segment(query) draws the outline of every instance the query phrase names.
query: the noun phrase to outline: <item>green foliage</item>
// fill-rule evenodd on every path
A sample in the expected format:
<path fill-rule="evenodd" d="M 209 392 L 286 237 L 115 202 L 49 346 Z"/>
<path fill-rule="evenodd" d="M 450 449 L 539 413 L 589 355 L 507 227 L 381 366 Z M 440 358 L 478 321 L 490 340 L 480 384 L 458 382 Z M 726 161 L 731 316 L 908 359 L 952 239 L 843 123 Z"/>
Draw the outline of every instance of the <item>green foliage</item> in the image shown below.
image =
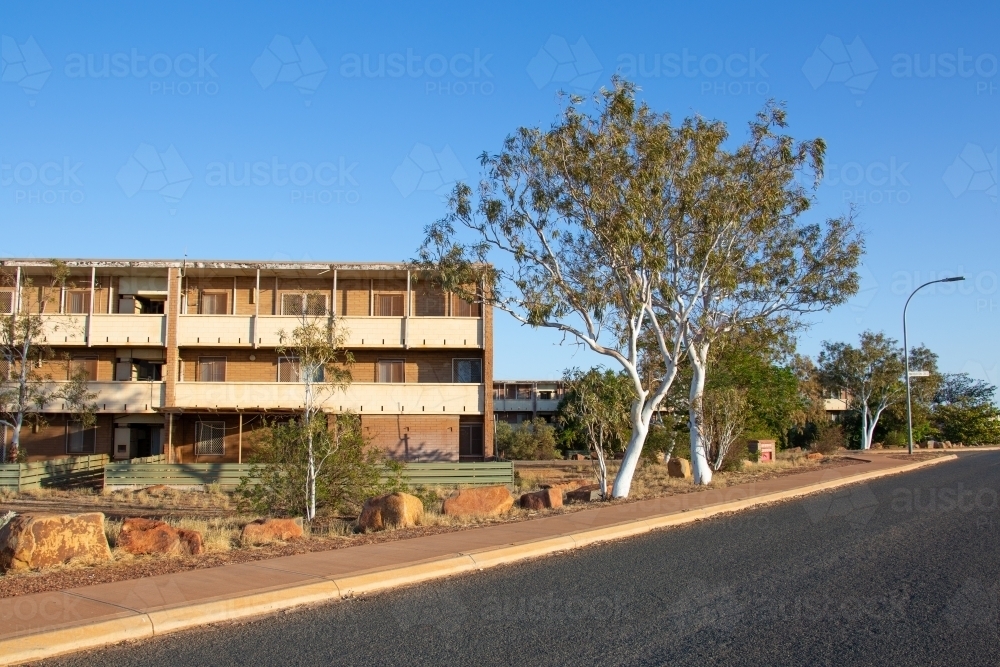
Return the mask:
<path fill-rule="evenodd" d="M 845 435 L 843 427 L 838 424 L 829 424 L 819 430 L 818 435 L 811 446 L 811 450 L 817 452 L 825 454 L 830 454 L 848 445 Z"/>
<path fill-rule="evenodd" d="M 320 413 L 313 417 L 312 423 L 306 426 L 300 416 L 283 422 L 273 421 L 251 435 L 250 471 L 235 492 L 240 510 L 264 515 L 283 516 L 301 516 L 309 504 L 309 487 L 307 483 L 308 451 L 306 444 L 311 434 L 315 456 L 323 460 L 315 479 L 315 499 L 318 514 L 356 513 L 366 498 L 394 490 L 398 485 L 398 468 L 393 468 L 380 450 L 371 446 L 362 435 L 360 421 L 354 414 L 328 415 Z M 381 474 L 387 465 L 397 473 L 386 483 L 381 482 Z"/>
<path fill-rule="evenodd" d="M 1000 444 L 1000 412 L 994 404 L 993 399 L 996 390 L 995 386 L 983 381 L 974 379 L 964 373 L 945 375 L 935 396 L 931 420 L 939 439 L 970 445 Z"/>
<path fill-rule="evenodd" d="M 513 426 L 505 422 L 498 422 L 495 439 L 497 451 L 500 458 L 508 460 L 552 460 L 562 458 L 556 447 L 555 428 L 539 418 Z"/>

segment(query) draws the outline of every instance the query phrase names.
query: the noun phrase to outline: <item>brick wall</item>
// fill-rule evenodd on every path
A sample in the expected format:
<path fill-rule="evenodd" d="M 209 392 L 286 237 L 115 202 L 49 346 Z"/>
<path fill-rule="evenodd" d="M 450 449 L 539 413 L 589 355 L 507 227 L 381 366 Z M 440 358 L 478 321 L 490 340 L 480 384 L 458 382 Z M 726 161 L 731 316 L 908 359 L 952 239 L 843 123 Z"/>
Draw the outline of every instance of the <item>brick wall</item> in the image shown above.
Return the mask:
<path fill-rule="evenodd" d="M 44 360 L 37 370 L 40 376 L 49 377 L 54 381 L 65 381 L 70 379 L 70 360 L 74 357 L 97 357 L 97 376 L 96 381 L 114 381 L 114 366 L 116 358 L 116 348 L 58 347 L 52 357 Z"/>
<path fill-rule="evenodd" d="M 247 462 L 254 438 L 254 432 L 264 425 L 264 415 L 244 413 L 243 418 L 242 437 L 240 431 L 240 414 L 226 413 L 220 414 L 213 413 L 198 415 L 174 415 L 172 440 L 173 458 L 174 463 L 226 463 Z M 197 423 L 198 421 L 215 422 L 224 422 L 226 430 L 224 440 L 224 456 L 196 455 Z M 164 435 L 164 446 L 166 452 L 166 429 Z M 242 441 L 242 458 L 239 452 Z"/>
<path fill-rule="evenodd" d="M 68 415 L 51 415 L 47 420 L 47 424 L 35 430 L 29 425 L 25 425 L 20 434 L 21 444 L 27 453 L 29 462 L 67 456 L 67 427 Z M 113 418 L 109 415 L 98 415 L 96 429 L 96 445 L 94 453 L 110 455 L 112 450 L 113 430 Z M 8 428 L 8 444 L 13 435 Z"/>
<path fill-rule="evenodd" d="M 469 358 L 483 359 L 483 351 L 473 349 L 465 351 L 436 351 L 396 350 L 388 351 L 360 350 L 354 351 L 355 362 L 351 372 L 355 382 L 376 382 L 377 364 L 380 359 L 405 359 L 405 382 L 452 383 L 452 360 Z M 183 371 L 183 381 L 190 382 L 198 381 L 198 357 L 226 357 L 226 381 L 231 382 L 277 382 L 277 366 L 280 355 L 274 349 L 183 348 L 180 353 Z M 252 362 L 250 356 L 256 357 Z"/>
<path fill-rule="evenodd" d="M 430 416 L 377 416 L 361 415 L 363 434 L 376 446 L 397 460 L 426 462 L 433 461 L 458 461 L 459 425 L 459 415 L 434 417 Z"/>

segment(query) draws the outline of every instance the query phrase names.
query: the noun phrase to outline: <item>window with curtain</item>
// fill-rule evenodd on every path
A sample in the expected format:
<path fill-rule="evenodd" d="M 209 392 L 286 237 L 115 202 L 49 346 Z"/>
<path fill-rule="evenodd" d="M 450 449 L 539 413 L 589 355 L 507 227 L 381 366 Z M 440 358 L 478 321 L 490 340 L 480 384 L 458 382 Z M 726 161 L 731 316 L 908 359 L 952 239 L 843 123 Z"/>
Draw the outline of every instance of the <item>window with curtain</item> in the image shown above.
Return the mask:
<path fill-rule="evenodd" d="M 90 305 L 90 295 L 89 290 L 74 290 L 67 292 L 66 298 L 66 312 L 74 314 L 84 314 L 89 313 Z"/>
<path fill-rule="evenodd" d="M 400 294 L 379 294 L 377 298 L 377 306 L 376 315 L 386 317 L 400 317 L 404 316 L 404 295 Z"/>
<path fill-rule="evenodd" d="M 98 358 L 95 356 L 90 356 L 86 357 L 73 357 L 70 361 L 70 378 L 74 377 L 79 373 L 83 373 L 87 381 L 97 381 L 97 370 Z"/>
<path fill-rule="evenodd" d="M 226 378 L 226 357 L 199 357 L 199 368 L 198 381 L 203 382 L 225 382 Z"/>
<path fill-rule="evenodd" d="M 480 317 L 480 307 L 478 303 L 471 303 L 462 299 L 456 295 L 452 295 L 452 316 L 457 317 Z"/>
<path fill-rule="evenodd" d="M 404 360 L 398 359 L 392 359 L 390 360 L 378 360 L 377 381 L 381 383 L 404 383 Z"/>
<path fill-rule="evenodd" d="M 229 313 L 228 308 L 228 294 L 224 292 L 203 292 L 201 296 L 201 305 L 200 303 L 201 314 L 221 315 Z"/>

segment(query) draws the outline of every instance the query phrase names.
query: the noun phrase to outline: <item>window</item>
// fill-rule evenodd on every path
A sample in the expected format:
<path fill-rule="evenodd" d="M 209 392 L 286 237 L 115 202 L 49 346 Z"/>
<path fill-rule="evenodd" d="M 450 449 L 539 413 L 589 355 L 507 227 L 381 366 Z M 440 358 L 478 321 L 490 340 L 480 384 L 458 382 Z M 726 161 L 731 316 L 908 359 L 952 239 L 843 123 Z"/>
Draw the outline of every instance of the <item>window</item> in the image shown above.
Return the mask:
<path fill-rule="evenodd" d="M 224 452 L 225 423 L 220 421 L 216 422 L 200 421 L 196 423 L 196 455 L 222 456 Z"/>
<path fill-rule="evenodd" d="M 203 382 L 226 382 L 226 357 L 200 357 L 198 369 L 199 372 L 198 381 Z"/>
<path fill-rule="evenodd" d="M 479 383 L 483 382 L 482 365 L 482 360 L 478 359 L 453 359 L 453 382 L 464 383 Z"/>
<path fill-rule="evenodd" d="M 201 296 L 201 314 L 221 315 L 228 314 L 228 294 L 225 292 L 203 292 Z"/>
<path fill-rule="evenodd" d="M 89 291 L 77 290 L 67 292 L 66 305 L 66 312 L 76 314 L 82 314 L 89 313 L 90 307 L 90 295 Z"/>
<path fill-rule="evenodd" d="M 302 314 L 303 308 L 303 299 L 301 294 L 281 294 L 281 315 L 292 315 L 297 316 Z"/>
<path fill-rule="evenodd" d="M 453 295 L 452 306 L 452 316 L 457 317 L 480 317 L 480 308 L 478 303 L 470 303 L 462 299 L 456 295 Z"/>
<path fill-rule="evenodd" d="M 136 379 L 140 381 L 162 381 L 162 373 L 163 363 L 159 362 L 143 360 L 135 360 L 136 372 Z"/>
<path fill-rule="evenodd" d="M 379 360 L 377 370 L 377 381 L 381 383 L 404 383 L 404 360 L 392 359 L 394 360 Z"/>
<path fill-rule="evenodd" d="M 96 428 L 84 429 L 82 421 L 68 421 L 66 433 L 66 453 L 79 454 L 94 453 L 96 448 Z"/>
<path fill-rule="evenodd" d="M 287 293 L 281 295 L 281 314 L 288 316 L 299 316 L 306 314 L 313 316 L 322 316 L 328 314 L 327 303 L 327 295 L 323 294 L 307 294 Z"/>
<path fill-rule="evenodd" d="M 516 386 L 516 398 L 520 400 L 530 400 L 531 398 L 532 386 L 529 384 L 522 384 Z"/>
<path fill-rule="evenodd" d="M 82 373 L 87 381 L 97 381 L 97 365 L 98 361 L 97 357 L 73 357 L 70 361 L 70 379 Z"/>
<path fill-rule="evenodd" d="M 306 297 L 306 301 L 307 311 L 309 315 L 318 316 L 322 316 L 327 314 L 326 295 L 322 294 L 308 294 Z"/>
<path fill-rule="evenodd" d="M 0 313 L 5 314 L 9 314 L 13 312 L 14 294 L 12 291 L 0 291 Z"/>
<path fill-rule="evenodd" d="M 400 294 L 380 294 L 377 296 L 376 309 L 376 315 L 386 317 L 400 317 L 404 316 L 404 295 Z"/>
<path fill-rule="evenodd" d="M 508 384 L 509 385 L 505 385 L 505 399 L 513 400 L 517 398 L 517 386 Z"/>
<path fill-rule="evenodd" d="M 483 424 L 460 424 L 459 431 L 459 453 L 460 457 L 479 457 L 483 456 L 484 447 L 483 438 Z"/>

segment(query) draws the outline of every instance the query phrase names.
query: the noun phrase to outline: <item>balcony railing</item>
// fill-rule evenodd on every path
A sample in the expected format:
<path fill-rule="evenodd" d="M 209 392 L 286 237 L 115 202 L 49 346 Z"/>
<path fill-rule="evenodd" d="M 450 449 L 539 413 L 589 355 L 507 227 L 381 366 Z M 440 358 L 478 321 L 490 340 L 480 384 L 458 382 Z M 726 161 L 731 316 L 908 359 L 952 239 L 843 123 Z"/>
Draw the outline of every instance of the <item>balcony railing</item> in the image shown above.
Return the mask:
<path fill-rule="evenodd" d="M 395 384 L 381 383 L 353 383 L 344 391 L 330 391 L 321 393 L 318 402 L 323 409 L 336 412 L 351 411 L 363 414 L 482 414 L 484 410 L 484 386 L 475 384 L 427 383 Z M 222 383 L 180 382 L 175 386 L 175 401 L 177 407 L 188 409 L 249 410 L 293 410 L 303 407 L 304 385 L 299 383 L 226 382 Z"/>
<path fill-rule="evenodd" d="M 163 346 L 165 342 L 165 316 L 153 314 L 95 314 L 91 316 L 86 314 L 43 314 L 43 342 L 51 346 L 80 345 L 87 345 L 88 317 L 91 345 L 146 345 Z"/>
<path fill-rule="evenodd" d="M 410 348 L 428 347 L 481 348 L 483 344 L 483 326 L 481 318 L 433 317 L 341 317 L 338 323 L 347 330 L 346 346 L 353 348 L 367 347 Z M 281 344 L 280 331 L 286 334 L 285 345 L 296 327 L 300 325 L 300 319 L 294 316 L 198 315 L 180 315 L 178 323 L 178 344 L 182 346 L 275 347 Z"/>
<path fill-rule="evenodd" d="M 150 413 L 165 405 L 165 390 L 163 382 L 134 381 L 128 382 L 96 381 L 87 383 L 88 391 L 98 394 L 94 400 L 100 413 Z M 49 413 L 66 412 L 69 408 L 62 400 L 50 400 L 42 411 Z M 66 383 L 52 382 L 46 384 L 46 391 L 55 392 Z"/>

